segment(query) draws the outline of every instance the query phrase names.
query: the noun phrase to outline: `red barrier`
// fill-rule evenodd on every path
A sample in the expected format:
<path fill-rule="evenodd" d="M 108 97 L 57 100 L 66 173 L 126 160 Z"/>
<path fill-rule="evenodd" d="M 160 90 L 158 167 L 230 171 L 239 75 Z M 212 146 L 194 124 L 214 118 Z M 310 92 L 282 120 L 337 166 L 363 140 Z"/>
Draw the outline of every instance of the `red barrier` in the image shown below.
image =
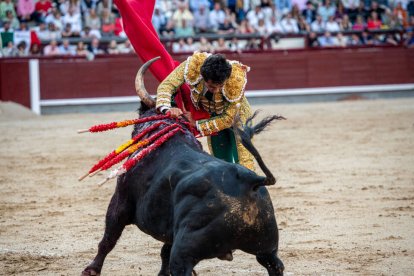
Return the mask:
<path fill-rule="evenodd" d="M 30 96 L 29 73 L 29 67 L 27 59 L 4 59 L 0 58 L 0 100 L 5 101 L 11 101 L 19 103 L 25 106 L 30 108 Z"/>

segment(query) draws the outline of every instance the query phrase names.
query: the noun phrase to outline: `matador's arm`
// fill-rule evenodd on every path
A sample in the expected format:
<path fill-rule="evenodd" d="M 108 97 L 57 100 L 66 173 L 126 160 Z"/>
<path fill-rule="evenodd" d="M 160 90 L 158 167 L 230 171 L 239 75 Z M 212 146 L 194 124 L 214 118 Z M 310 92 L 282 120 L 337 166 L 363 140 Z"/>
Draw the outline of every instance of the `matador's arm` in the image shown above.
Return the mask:
<path fill-rule="evenodd" d="M 158 87 L 157 92 L 156 109 L 162 112 L 171 108 L 171 102 L 172 96 L 176 93 L 178 88 L 184 83 L 184 76 L 185 62 L 183 62 L 171 73 L 167 77 L 167 78 L 162 81 Z"/>

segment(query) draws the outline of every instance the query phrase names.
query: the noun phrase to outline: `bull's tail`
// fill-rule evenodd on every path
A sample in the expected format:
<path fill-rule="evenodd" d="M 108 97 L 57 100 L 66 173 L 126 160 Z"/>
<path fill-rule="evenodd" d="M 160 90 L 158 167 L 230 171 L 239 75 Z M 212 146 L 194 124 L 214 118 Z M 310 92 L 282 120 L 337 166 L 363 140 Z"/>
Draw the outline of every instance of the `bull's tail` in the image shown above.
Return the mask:
<path fill-rule="evenodd" d="M 239 137 L 241 142 L 246 149 L 253 155 L 257 162 L 260 167 L 266 176 L 266 178 L 262 185 L 273 185 L 276 183 L 276 179 L 268 168 L 265 164 L 258 151 L 254 146 L 252 142 L 252 139 L 254 135 L 258 134 L 264 130 L 272 121 L 277 120 L 285 120 L 286 118 L 277 115 L 269 116 L 263 119 L 257 124 L 253 126 L 252 121 L 254 117 L 258 114 L 257 110 L 251 117 L 247 119 L 246 123 L 242 129 L 236 126 L 239 125 L 240 119 L 237 115 L 233 128 L 235 135 Z"/>

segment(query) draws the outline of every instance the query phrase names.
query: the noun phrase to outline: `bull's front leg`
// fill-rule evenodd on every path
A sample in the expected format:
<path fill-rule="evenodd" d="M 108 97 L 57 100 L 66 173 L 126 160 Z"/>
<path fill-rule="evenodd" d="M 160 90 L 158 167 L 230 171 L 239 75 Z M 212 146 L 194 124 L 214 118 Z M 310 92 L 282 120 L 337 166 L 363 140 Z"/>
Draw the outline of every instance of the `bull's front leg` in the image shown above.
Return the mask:
<path fill-rule="evenodd" d="M 172 245 L 170 244 L 164 244 L 161 250 L 161 256 L 162 264 L 161 269 L 158 275 L 159 276 L 170 276 L 170 266 L 169 268 L 170 257 Z"/>
<path fill-rule="evenodd" d="M 284 266 L 281 260 L 277 257 L 276 252 L 276 250 L 271 253 L 267 254 L 260 254 L 256 255 L 256 258 L 259 263 L 267 269 L 269 276 L 283 276 Z"/>
<path fill-rule="evenodd" d="M 104 235 L 98 246 L 98 252 L 92 263 L 85 268 L 81 275 L 84 276 L 100 275 L 104 261 L 106 257 L 116 244 L 122 233 L 126 225 L 130 223 L 130 215 L 131 213 L 124 200 L 120 200 L 118 192 L 116 192 L 113 196 L 107 210 L 106 219 L 106 223 Z"/>

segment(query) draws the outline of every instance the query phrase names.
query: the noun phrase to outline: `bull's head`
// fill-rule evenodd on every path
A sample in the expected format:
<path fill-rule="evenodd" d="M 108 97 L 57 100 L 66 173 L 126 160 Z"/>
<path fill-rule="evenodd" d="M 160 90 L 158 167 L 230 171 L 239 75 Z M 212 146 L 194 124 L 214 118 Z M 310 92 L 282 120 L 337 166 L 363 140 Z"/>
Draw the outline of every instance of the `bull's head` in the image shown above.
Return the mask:
<path fill-rule="evenodd" d="M 152 59 L 143 64 L 139 70 L 138 71 L 135 80 L 135 86 L 137 95 L 139 96 L 142 102 L 150 108 L 151 108 L 155 107 L 156 103 L 155 101 L 149 94 L 146 90 L 144 83 L 143 76 L 148 68 L 151 67 L 149 66 L 161 57 L 156 57 Z"/>

